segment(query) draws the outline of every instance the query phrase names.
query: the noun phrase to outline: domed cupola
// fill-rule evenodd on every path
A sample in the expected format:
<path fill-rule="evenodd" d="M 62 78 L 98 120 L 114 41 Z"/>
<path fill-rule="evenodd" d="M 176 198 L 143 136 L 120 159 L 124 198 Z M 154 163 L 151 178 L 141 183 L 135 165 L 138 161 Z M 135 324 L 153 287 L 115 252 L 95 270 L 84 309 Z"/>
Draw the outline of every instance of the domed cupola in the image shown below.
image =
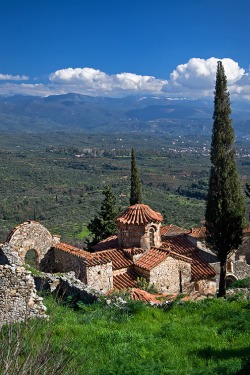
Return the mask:
<path fill-rule="evenodd" d="M 161 244 L 160 228 L 163 218 L 161 214 L 152 210 L 149 206 L 142 204 L 137 204 L 127 208 L 121 215 L 116 218 L 116 222 L 118 226 L 119 230 L 118 237 L 119 242 L 119 246 L 123 248 L 139 247 L 145 250 L 149 250 L 153 246 L 159 247 Z"/>

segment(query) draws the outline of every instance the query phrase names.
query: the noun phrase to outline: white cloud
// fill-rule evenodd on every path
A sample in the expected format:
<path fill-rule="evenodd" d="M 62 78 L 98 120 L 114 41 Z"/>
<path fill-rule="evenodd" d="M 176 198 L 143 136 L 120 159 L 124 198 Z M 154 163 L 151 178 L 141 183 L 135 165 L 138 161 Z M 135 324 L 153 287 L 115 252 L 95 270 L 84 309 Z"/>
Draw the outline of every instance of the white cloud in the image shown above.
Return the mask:
<path fill-rule="evenodd" d="M 127 72 L 111 75 L 94 68 L 69 68 L 57 70 L 49 75 L 49 82 L 45 83 L 40 83 L 36 80 L 37 84 L 10 82 L 3 82 L 0 86 L 0 94 L 7 95 L 13 95 L 17 93 L 32 95 L 45 96 L 55 94 L 76 93 L 88 95 L 113 96 L 124 96 L 135 93 L 142 94 L 166 94 L 170 97 L 198 97 L 213 96 L 218 58 L 212 57 L 208 59 L 192 58 L 184 64 L 178 65 L 169 76 L 169 79 L 159 79 L 153 76 L 145 76 Z M 229 58 L 223 58 L 222 61 L 228 81 L 228 90 L 233 98 L 242 98 L 250 100 L 250 74 L 240 67 L 237 62 Z M 0 80 L 25 80 L 29 77 L 18 75 L 0 74 Z"/>
<path fill-rule="evenodd" d="M 163 91 L 177 93 L 184 95 L 197 96 L 212 96 L 214 90 L 217 66 L 217 61 L 221 60 L 223 64 L 227 78 L 229 91 L 233 90 L 233 94 L 238 83 L 246 73 L 245 73 L 244 69 L 240 68 L 237 62 L 229 58 L 220 59 L 212 57 L 206 60 L 198 58 L 191 58 L 187 63 L 178 65 L 176 69 L 171 73 L 170 77 L 169 84 L 163 88 Z"/>
<path fill-rule="evenodd" d="M 167 84 L 167 80 L 161 80 L 151 76 L 144 76 L 131 73 L 122 73 L 114 75 L 109 75 L 99 70 L 91 68 L 69 68 L 56 71 L 49 76 L 50 81 L 54 84 L 67 85 L 76 92 L 89 93 L 94 93 L 97 95 L 107 94 L 112 95 L 117 95 L 122 93 L 126 94 L 136 92 L 160 92 L 164 84 Z M 67 89 L 66 85 L 64 89 Z"/>
<path fill-rule="evenodd" d="M 20 81 L 29 80 L 29 77 L 25 75 L 18 75 L 4 74 L 0 74 L 0 80 L 4 80 L 7 81 L 5 80 Z"/>

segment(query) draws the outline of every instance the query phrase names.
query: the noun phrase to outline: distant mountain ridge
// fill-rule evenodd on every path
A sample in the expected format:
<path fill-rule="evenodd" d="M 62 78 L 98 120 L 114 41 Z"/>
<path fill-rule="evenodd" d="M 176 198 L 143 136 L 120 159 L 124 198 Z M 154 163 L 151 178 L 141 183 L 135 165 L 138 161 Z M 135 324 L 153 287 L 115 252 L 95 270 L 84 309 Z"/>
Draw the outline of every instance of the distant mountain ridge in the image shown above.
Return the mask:
<path fill-rule="evenodd" d="M 185 135 L 198 133 L 210 134 L 212 121 L 213 107 L 213 101 L 202 99 L 172 98 L 161 96 L 129 96 L 122 98 L 96 97 L 77 94 L 54 95 L 45 97 L 24 96 L 18 95 L 10 97 L 0 97 L 0 130 L 9 132 L 20 131 L 38 132 L 53 131 L 84 131 L 92 133 L 117 133 L 148 132 L 159 134 Z M 238 136 L 247 136 L 250 132 L 250 106 L 243 102 L 233 102 L 231 106 L 234 125 Z"/>

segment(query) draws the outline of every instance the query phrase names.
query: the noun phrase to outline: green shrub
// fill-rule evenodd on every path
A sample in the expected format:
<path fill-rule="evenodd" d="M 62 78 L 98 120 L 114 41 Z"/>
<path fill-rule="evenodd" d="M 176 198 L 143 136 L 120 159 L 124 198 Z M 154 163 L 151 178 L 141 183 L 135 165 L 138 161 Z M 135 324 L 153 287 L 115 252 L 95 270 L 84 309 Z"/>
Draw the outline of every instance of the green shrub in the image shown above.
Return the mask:
<path fill-rule="evenodd" d="M 243 279 L 234 281 L 230 286 L 230 288 L 250 288 L 250 277 Z"/>

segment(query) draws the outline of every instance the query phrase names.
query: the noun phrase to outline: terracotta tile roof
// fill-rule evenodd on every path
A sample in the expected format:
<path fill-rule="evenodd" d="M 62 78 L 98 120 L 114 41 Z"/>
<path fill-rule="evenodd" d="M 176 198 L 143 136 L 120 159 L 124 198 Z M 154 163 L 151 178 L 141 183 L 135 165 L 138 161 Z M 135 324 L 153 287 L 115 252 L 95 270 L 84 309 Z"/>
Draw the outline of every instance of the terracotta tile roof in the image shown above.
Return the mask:
<path fill-rule="evenodd" d="M 191 255 L 192 260 L 193 260 L 191 268 L 191 272 L 192 278 L 193 280 L 197 280 L 206 278 L 215 277 L 216 275 L 216 273 L 212 266 L 208 263 L 199 255 L 197 251 Z"/>
<path fill-rule="evenodd" d="M 129 288 L 138 287 L 137 280 L 138 274 L 133 270 L 128 270 L 128 271 L 122 274 L 116 275 L 113 278 L 113 283 L 114 289 L 121 290 Z"/>
<path fill-rule="evenodd" d="M 192 279 L 195 280 L 201 279 L 209 277 L 214 277 L 216 274 L 214 269 L 198 254 L 198 250 L 196 246 L 191 243 L 188 239 L 186 235 L 175 236 L 166 238 L 163 244 L 164 248 L 167 246 L 175 253 L 192 259 L 192 263 L 191 267 Z"/>
<path fill-rule="evenodd" d="M 134 255 L 136 255 L 141 254 L 145 252 L 146 251 L 141 248 L 126 248 L 124 249 L 123 250 L 124 254 L 125 253 L 130 257 Z"/>
<path fill-rule="evenodd" d="M 59 242 L 61 243 L 56 244 L 55 248 L 72 254 L 76 256 L 85 258 L 89 259 L 92 257 L 91 253 L 88 252 L 84 250 L 70 245 L 65 243 Z"/>
<path fill-rule="evenodd" d="M 110 260 L 95 258 L 92 253 L 90 253 L 86 251 L 70 245 L 63 243 L 59 243 L 54 247 L 57 249 L 68 253 L 78 257 L 81 257 L 86 265 L 87 266 L 91 267 L 92 266 L 100 265 L 101 264 L 105 264 L 110 261 Z"/>
<path fill-rule="evenodd" d="M 202 227 L 192 228 L 188 231 L 186 231 L 186 235 L 187 234 L 193 237 L 198 238 L 203 238 L 205 237 L 206 229 L 203 225 Z"/>
<path fill-rule="evenodd" d="M 158 248 L 151 248 L 138 259 L 135 261 L 135 265 L 139 267 L 147 270 L 151 270 L 167 258 L 170 252 L 166 249 Z"/>
<path fill-rule="evenodd" d="M 97 244 L 94 247 L 93 245 L 93 250 L 96 251 L 100 251 L 104 250 L 113 249 L 118 247 L 118 239 L 117 235 L 113 235 L 101 241 Z"/>
<path fill-rule="evenodd" d="M 162 236 L 169 235 L 174 235 L 186 233 L 187 230 L 183 228 L 177 226 L 173 224 L 168 225 L 162 226 L 160 232 Z"/>
<path fill-rule="evenodd" d="M 148 303 L 152 302 L 155 303 L 161 303 L 161 301 L 156 298 L 160 295 L 157 295 L 151 294 L 143 290 L 137 288 L 133 288 L 131 291 L 130 295 L 130 299 L 138 301 L 139 300 Z"/>
<path fill-rule="evenodd" d="M 250 232 L 250 227 L 247 227 L 243 229 L 243 234 L 249 234 Z"/>
<path fill-rule="evenodd" d="M 113 270 L 122 269 L 122 268 L 126 268 L 130 265 L 133 264 L 133 261 L 127 257 L 125 253 L 121 250 L 117 249 L 109 249 L 111 250 L 99 251 L 101 252 L 92 253 L 94 259 L 109 262 L 107 261 L 112 261 L 112 266 Z"/>
<path fill-rule="evenodd" d="M 127 208 L 121 215 L 116 218 L 116 221 L 120 223 L 127 224 L 144 225 L 153 222 L 162 222 L 163 218 L 161 214 L 152 210 L 149 206 L 142 204 L 137 204 Z"/>
<path fill-rule="evenodd" d="M 170 250 L 169 255 L 170 256 L 176 259 L 182 260 L 189 263 L 192 263 L 192 259 L 189 257 L 182 255 Z"/>

